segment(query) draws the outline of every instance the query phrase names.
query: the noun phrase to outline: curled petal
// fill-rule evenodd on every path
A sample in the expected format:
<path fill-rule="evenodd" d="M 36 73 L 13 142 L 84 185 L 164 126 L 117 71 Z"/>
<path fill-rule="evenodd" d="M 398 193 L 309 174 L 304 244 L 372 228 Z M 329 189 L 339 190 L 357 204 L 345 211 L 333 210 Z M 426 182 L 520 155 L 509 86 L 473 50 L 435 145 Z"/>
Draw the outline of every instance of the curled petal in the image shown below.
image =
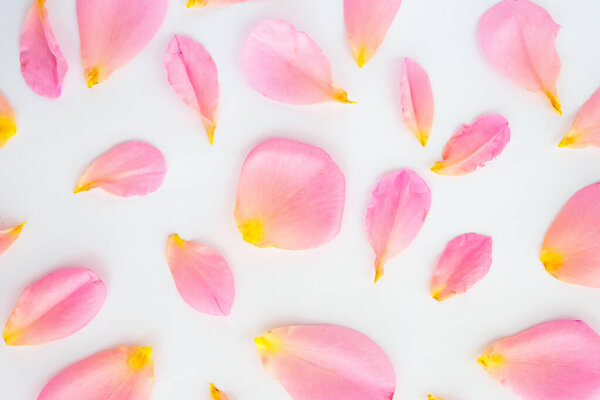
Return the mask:
<path fill-rule="evenodd" d="M 244 2 L 249 0 L 188 0 L 186 5 L 188 8 L 195 7 L 218 6 L 222 6 Z"/>
<path fill-rule="evenodd" d="M 6 229 L 0 231 L 0 254 L 4 253 L 13 243 L 20 235 L 23 228 L 25 222 L 24 222 L 16 226 Z"/>
<path fill-rule="evenodd" d="M 479 39 L 485 55 L 489 62 L 505 76 L 527 90 L 545 94 L 556 111 L 561 115 L 561 107 L 556 88 L 556 83 L 560 73 L 561 62 L 555 47 L 555 41 L 560 27 L 545 9 L 527 0 L 503 0 L 491 8 L 481 17 L 479 25 Z"/>
<path fill-rule="evenodd" d="M 381 178 L 372 193 L 372 197 L 369 203 L 366 218 L 366 224 L 368 240 L 376 254 L 376 258 L 374 264 L 376 273 L 375 278 L 376 283 L 383 274 L 383 269 L 386 261 L 405 249 L 414 239 L 420 230 L 429 211 L 431 202 L 431 192 L 426 182 L 415 172 L 409 169 L 403 169 L 386 174 Z"/>
<path fill-rule="evenodd" d="M 559 147 L 580 148 L 586 147 L 590 145 L 600 147 L 600 89 L 597 89 L 580 109 L 577 114 L 571 129 L 562 139 L 558 145 Z"/>
<path fill-rule="evenodd" d="M 236 205 L 234 213 L 238 228 L 242 234 L 244 240 L 259 247 L 277 247 L 287 249 L 306 249 L 320 246 L 332 240 L 340 230 L 345 198 L 345 179 L 339 168 L 326 152 L 314 146 L 286 139 L 271 139 L 255 147 L 249 154 L 244 162 L 239 180 Z"/>
<path fill-rule="evenodd" d="M 202 45 L 187 37 L 175 34 L 168 46 L 164 59 L 164 64 L 166 69 L 169 82 L 177 94 L 186 104 L 199 113 L 202 118 L 204 126 L 210 142 L 212 145 L 216 122 L 216 114 L 219 98 L 219 90 L 217 68 L 212 58 Z"/>
<path fill-rule="evenodd" d="M 150 400 L 154 377 L 154 369 L 151 347 L 125 346 L 120 346 L 113 349 L 104 351 L 69 366 L 49 381 L 36 400 L 109 400 Z"/>
<path fill-rule="evenodd" d="M 146 0 L 142 2 L 127 0 L 77 0 L 76 4 L 81 48 L 81 56 L 85 79 L 89 88 L 106 80 L 114 71 L 128 63 L 149 43 L 159 28 L 164 18 L 167 7 L 167 0 Z"/>
<path fill-rule="evenodd" d="M 559 280 L 570 283 L 593 287 L 600 288 L 600 182 L 588 186 L 575 193 L 562 208 L 546 233 L 542 247 L 540 259 L 549 273 Z"/>
<path fill-rule="evenodd" d="M 496 157 L 503 151 L 510 139 L 510 129 L 507 120 L 500 115 L 494 114 L 489 114 L 476 118 L 471 125 L 464 125 L 458 130 L 453 135 L 444 148 L 442 154 L 443 161 L 438 161 L 432 166 L 431 171 L 443 175 L 458 176 L 470 173 Z"/>
<path fill-rule="evenodd" d="M 512 336 L 501 339 L 485 350 L 478 361 L 491 376 L 523 399 L 532 400 L 593 400 L 600 391 L 600 336 L 582 321 L 566 320 L 558 320 L 535 326 Z"/>
<path fill-rule="evenodd" d="M 78 331 L 88 324 L 95 316 L 103 305 L 106 295 L 106 288 L 103 282 L 94 272 L 84 268 L 63 268 L 49 274 L 29 286 L 22 292 L 14 309 L 4 329 L 3 335 L 6 343 L 11 346 L 38 345 L 64 338 Z"/>
<path fill-rule="evenodd" d="M 74 193 L 85 191 L 98 187 L 118 196 L 127 197 L 137 195 L 141 196 L 156 190 L 162 185 L 166 172 L 166 162 L 161 152 L 155 147 L 145 142 L 139 141 L 130 141 L 116 146 L 93 161 L 79 180 Z"/>
<path fill-rule="evenodd" d="M 411 132 L 416 136 L 423 147 L 425 147 L 429 138 L 433 121 L 434 109 L 433 94 L 428 76 L 421 66 L 409 58 L 404 58 L 402 64 L 400 84 L 400 91 L 403 120 Z"/>
<path fill-rule="evenodd" d="M 436 267 L 431 284 L 431 293 L 432 297 L 439 301 L 443 301 L 457 294 L 464 293 L 478 281 L 486 275 L 492 263 L 492 238 L 488 236 L 482 235 L 475 233 L 466 233 L 451 240 L 447 245 Z"/>
<path fill-rule="evenodd" d="M 20 42 L 20 54 L 21 72 L 28 86 L 39 95 L 49 98 L 56 98 L 60 96 L 64 78 L 68 68 L 67 63 L 55 39 L 48 19 L 48 15 L 45 5 L 45 0 L 34 0 L 22 30 Z"/>
<path fill-rule="evenodd" d="M 390 360 L 379 346 L 366 336 L 352 329 L 331 325 L 300 325 L 276 328 L 254 339 L 265 370 L 279 382 L 294 400 L 330 400 L 334 399 L 355 400 L 391 400 L 394 394 L 396 383 L 396 376 Z"/>
<path fill-rule="evenodd" d="M 210 396 L 211 400 L 229 400 L 228 396 L 223 393 L 223 392 L 216 388 L 214 384 L 210 383 Z"/>
<path fill-rule="evenodd" d="M 299 31 L 291 24 L 282 20 L 265 20 L 256 25 L 246 43 L 242 60 L 242 68 L 252 87 L 266 97 L 281 102 L 292 104 L 311 104 L 329 101 L 337 101 L 349 103 L 346 91 L 332 84 L 331 67 L 328 59 L 320 48 L 305 32 Z"/>
<path fill-rule="evenodd" d="M 232 273 L 226 261 L 220 253 L 206 246 L 190 241 L 185 241 L 176 234 L 169 236 L 167 244 L 167 260 L 178 290 L 182 297 L 191 307 L 200 312 L 218 316 L 229 316 L 234 298 L 234 283 Z"/>
<path fill-rule="evenodd" d="M 0 93 L 0 148 L 7 144 L 10 139 L 16 134 L 17 128 L 14 114 L 10 105 L 6 99 Z"/>

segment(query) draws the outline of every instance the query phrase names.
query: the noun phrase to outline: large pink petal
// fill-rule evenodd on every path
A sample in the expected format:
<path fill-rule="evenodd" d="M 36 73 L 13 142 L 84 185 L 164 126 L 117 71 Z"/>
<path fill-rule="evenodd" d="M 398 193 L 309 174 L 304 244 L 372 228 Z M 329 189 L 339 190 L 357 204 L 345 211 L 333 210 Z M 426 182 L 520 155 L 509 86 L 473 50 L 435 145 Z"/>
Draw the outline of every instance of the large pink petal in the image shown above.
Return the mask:
<path fill-rule="evenodd" d="M 228 396 L 220 390 L 216 388 L 214 384 L 210 383 L 210 396 L 211 400 L 229 400 Z"/>
<path fill-rule="evenodd" d="M 470 173 L 496 157 L 503 151 L 510 139 L 510 130 L 507 120 L 500 115 L 494 114 L 489 114 L 477 118 L 469 125 L 464 125 L 458 130 L 453 135 L 444 148 L 442 154 L 443 161 L 436 162 L 431 169 L 431 171 L 444 175 L 458 176 Z"/>
<path fill-rule="evenodd" d="M 352 53 L 359 67 L 362 67 L 365 63 L 369 61 L 383 41 L 385 36 L 401 5 L 401 0 L 344 0 L 344 15 L 348 39 L 350 43 Z"/>
<path fill-rule="evenodd" d="M 376 272 L 375 283 L 382 277 L 385 262 L 406 248 L 414 239 L 420 230 L 429 211 L 431 202 L 431 192 L 426 182 L 415 172 L 409 169 L 402 169 L 387 174 L 381 178 L 372 193 L 372 197 L 369 203 L 366 218 L 366 226 L 368 239 L 376 255 L 374 264 Z"/>
<path fill-rule="evenodd" d="M 380 347 L 365 335 L 351 329 L 332 325 L 282 326 L 254 339 L 265 370 L 276 379 L 295 400 L 392 400 L 396 384 L 395 372 L 389 359 Z"/>
<path fill-rule="evenodd" d="M 20 54 L 21 72 L 28 86 L 39 95 L 50 98 L 56 98 L 60 96 L 64 78 L 68 68 L 67 63 L 54 37 L 48 18 L 48 14 L 44 4 L 46 0 L 35 0 L 28 14 L 22 30 L 20 42 Z"/>
<path fill-rule="evenodd" d="M 129 62 L 149 43 L 159 28 L 164 18 L 167 7 L 167 0 L 146 0 L 142 1 L 122 0 L 76 0 L 81 49 L 81 54 L 85 80 L 89 88 L 104 81 L 116 70 Z"/>
<path fill-rule="evenodd" d="M 571 129 L 562 139 L 558 146 L 560 147 L 581 148 L 591 145 L 600 147 L 600 89 L 597 89 L 580 109 L 577 114 Z"/>
<path fill-rule="evenodd" d="M 546 95 L 557 112 L 561 115 L 561 108 L 556 89 L 556 82 L 560 73 L 561 63 L 555 47 L 555 40 L 560 28 L 547 11 L 528 0 L 503 0 L 491 8 L 481 17 L 479 25 L 479 39 L 485 55 L 489 62 L 504 75 L 529 91 L 540 92 Z"/>
<path fill-rule="evenodd" d="M 561 281 L 592 287 L 600 288 L 600 182 L 588 186 L 580 190 L 572 196 L 564 206 L 546 233 L 542 247 L 540 259 L 549 273 Z"/>
<path fill-rule="evenodd" d="M 219 99 L 219 90 L 217 68 L 212 58 L 202 45 L 187 37 L 175 34 L 168 46 L 164 59 L 164 64 L 166 69 L 169 82 L 177 94 L 186 104 L 199 113 L 202 118 L 210 143 L 213 143 L 214 131 L 216 127 L 216 115 Z"/>
<path fill-rule="evenodd" d="M 287 249 L 306 249 L 320 246 L 332 240 L 340 230 L 345 198 L 345 179 L 339 168 L 326 152 L 314 146 L 286 139 L 271 139 L 260 144 L 251 151 L 244 162 L 239 180 L 236 205 L 234 213 L 238 227 L 244 240 L 259 247 L 277 247 Z"/>
<path fill-rule="evenodd" d="M 403 120 L 411 132 L 416 136 L 424 148 L 426 146 L 431 130 L 433 121 L 434 109 L 433 94 L 428 76 L 421 66 L 409 58 L 404 58 L 402 64 L 400 83 L 400 92 Z"/>
<path fill-rule="evenodd" d="M 538 325 L 514 335 L 501 339 L 485 350 L 478 361 L 492 377 L 524 399 L 531 400 L 590 400 L 597 399 L 600 393 L 600 336 L 582 321 L 566 320 L 558 320 Z"/>
<path fill-rule="evenodd" d="M 190 241 L 185 241 L 176 234 L 169 236 L 166 249 L 167 260 L 178 290 L 182 297 L 191 307 L 200 312 L 218 316 L 225 316 L 230 314 L 235 293 L 232 273 L 224 257 L 212 248 Z"/>
<path fill-rule="evenodd" d="M 114 349 L 101 352 L 72 365 L 62 371 L 47 383 L 36 400 L 150 400 L 154 377 L 154 369 L 151 347 L 121 346 Z"/>
<path fill-rule="evenodd" d="M 95 316 L 103 305 L 106 295 L 106 288 L 103 282 L 94 272 L 84 268 L 63 268 L 49 274 L 29 286 L 22 292 L 14 309 L 4 329 L 3 337 L 7 344 L 12 346 L 31 345 L 38 345 L 64 338 L 78 331 L 88 324 Z"/>
<path fill-rule="evenodd" d="M 349 102 L 346 91 L 332 84 L 331 67 L 329 61 L 321 49 L 305 32 L 299 31 L 291 24 L 282 20 L 265 20 L 256 25 L 246 43 L 242 59 L 242 67 L 246 76 L 253 88 L 265 96 L 277 101 L 293 104 L 311 104 L 336 100 L 342 102 Z"/>
<path fill-rule="evenodd" d="M 188 8 L 193 7 L 219 6 L 223 6 L 228 5 L 244 2 L 249 0 L 188 0 L 186 5 Z"/>
<path fill-rule="evenodd" d="M 467 233 L 456 237 L 449 242 L 437 264 L 431 284 L 431 293 L 434 298 L 439 301 L 443 301 L 457 294 L 464 293 L 478 281 L 486 275 L 492 263 L 492 238 L 488 236 L 475 233 Z"/>
<path fill-rule="evenodd" d="M 0 148 L 7 144 L 10 139 L 16 134 L 17 130 L 14 114 L 10 105 L 6 99 L 0 93 Z"/>
<path fill-rule="evenodd" d="M 139 141 L 131 141 L 117 145 L 92 162 L 80 179 L 73 193 L 85 191 L 98 187 L 118 196 L 127 197 L 137 195 L 141 196 L 156 190 L 162 185 L 166 172 L 166 162 L 161 152 L 155 147 L 145 142 Z"/>
<path fill-rule="evenodd" d="M 24 222 L 16 226 L 6 229 L 0 230 L 0 254 L 4 253 L 13 243 L 19 236 L 24 226 L 25 222 Z"/>

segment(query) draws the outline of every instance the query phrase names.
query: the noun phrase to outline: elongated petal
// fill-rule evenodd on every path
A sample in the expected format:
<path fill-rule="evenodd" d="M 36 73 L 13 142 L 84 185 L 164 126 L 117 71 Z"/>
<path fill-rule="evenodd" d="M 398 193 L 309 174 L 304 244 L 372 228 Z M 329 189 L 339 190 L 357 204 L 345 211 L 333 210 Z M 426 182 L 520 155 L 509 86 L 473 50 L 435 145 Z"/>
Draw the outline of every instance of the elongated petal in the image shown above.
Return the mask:
<path fill-rule="evenodd" d="M 600 336 L 582 321 L 566 320 L 558 320 L 538 325 L 514 335 L 501 339 L 485 350 L 478 361 L 493 378 L 524 399 L 531 400 L 594 400 L 600 392 Z"/>
<path fill-rule="evenodd" d="M 228 396 L 223 393 L 223 392 L 216 388 L 214 384 L 210 383 L 210 396 L 211 400 L 229 400 Z"/>
<path fill-rule="evenodd" d="M 4 253 L 13 243 L 19 236 L 24 226 L 25 222 L 24 222 L 16 226 L 6 229 L 0 231 L 0 254 Z"/>
<path fill-rule="evenodd" d="M 16 134 L 17 128 L 13 111 L 10 105 L 1 93 L 0 95 L 0 148 L 7 144 L 10 139 Z"/>
<path fill-rule="evenodd" d="M 409 169 L 402 169 L 385 174 L 379 181 L 372 193 L 372 197 L 369 203 L 366 218 L 366 225 L 368 240 L 376 254 L 375 265 L 375 283 L 382 277 L 385 262 L 405 249 L 414 239 L 420 230 L 429 211 L 431 202 L 431 192 L 426 182 L 415 172 Z"/>
<path fill-rule="evenodd" d="M 20 54 L 21 72 L 28 86 L 39 95 L 50 98 L 56 98 L 60 96 L 64 78 L 68 68 L 67 63 L 55 39 L 48 19 L 48 15 L 45 5 L 45 0 L 34 0 L 22 30 L 20 42 Z"/>
<path fill-rule="evenodd" d="M 218 6 L 222 6 L 234 4 L 244 2 L 249 0 L 188 0 L 186 5 L 188 8 L 195 7 Z"/>
<path fill-rule="evenodd" d="M 246 43 L 242 59 L 242 68 L 252 87 L 266 97 L 281 102 L 292 104 L 311 104 L 329 101 L 349 102 L 346 91 L 332 84 L 331 66 L 328 59 L 320 48 L 305 32 L 299 31 L 291 24 L 282 20 L 264 20 L 254 28 Z"/>
<path fill-rule="evenodd" d="M 344 0 L 344 15 L 347 34 L 352 53 L 359 67 L 361 67 L 369 61 L 383 41 L 385 36 L 401 5 L 401 0 Z"/>
<path fill-rule="evenodd" d="M 11 346 L 38 345 L 64 338 L 78 331 L 88 324 L 95 316 L 103 305 L 106 295 L 106 288 L 103 282 L 94 272 L 84 268 L 63 268 L 49 274 L 29 286 L 22 292 L 14 309 L 4 329 L 3 337 L 6 343 Z"/>
<path fill-rule="evenodd" d="M 345 179 L 339 168 L 327 153 L 321 149 L 307 144 L 285 139 L 271 139 L 255 147 L 246 158 L 239 179 L 236 206 L 234 213 L 238 228 L 242 234 L 244 240 L 259 247 L 277 247 L 287 249 L 306 249 L 321 246 L 334 238 L 340 229 L 345 197 Z"/>
<path fill-rule="evenodd" d="M 442 160 L 435 163 L 430 170 L 442 175 L 458 176 L 470 173 L 496 157 L 503 151 L 510 139 L 510 130 L 507 120 L 500 115 L 494 114 L 489 114 L 477 118 L 469 125 L 464 125 L 458 130 L 453 135 L 444 148 L 442 154 Z"/>
<path fill-rule="evenodd" d="M 137 195 L 141 196 L 156 190 L 162 185 L 166 172 L 166 162 L 161 152 L 155 147 L 145 142 L 139 141 L 130 141 L 116 146 L 93 161 L 79 180 L 74 193 L 85 191 L 98 187 L 118 196 L 127 197 Z"/>
<path fill-rule="evenodd" d="M 426 146 L 432 127 L 434 111 L 434 106 L 432 90 L 428 76 L 421 66 L 409 58 L 404 58 L 402 64 L 400 83 L 400 93 L 403 119 L 406 125 L 424 147 Z"/>
<path fill-rule="evenodd" d="M 86 400 L 150 400 L 154 377 L 154 369 L 151 347 L 121 346 L 114 349 L 103 351 L 76 363 L 66 368 L 48 382 L 36 400 L 65 400 L 69 399 Z"/>
<path fill-rule="evenodd" d="M 190 241 L 185 241 L 175 234 L 169 237 L 167 244 L 167 260 L 178 290 L 182 297 L 191 307 L 200 312 L 218 316 L 229 316 L 234 298 L 234 283 L 232 273 L 224 257 L 212 248 Z"/>
<path fill-rule="evenodd" d="M 214 131 L 216 127 L 216 114 L 219 98 L 219 90 L 217 68 L 212 58 L 202 45 L 185 36 L 174 35 L 165 53 L 164 62 L 169 82 L 177 94 L 186 104 L 199 113 L 202 118 L 205 129 L 211 145 L 213 142 Z"/>
<path fill-rule="evenodd" d="M 394 369 L 389 359 L 379 346 L 366 336 L 352 329 L 331 325 L 302 325 L 277 328 L 261 336 L 254 339 L 265 370 L 279 382 L 294 400 L 391 400 L 395 392 L 396 380 Z"/>
<path fill-rule="evenodd" d="M 447 245 L 436 267 L 431 284 L 431 293 L 432 297 L 439 301 L 443 301 L 457 294 L 464 293 L 478 281 L 486 275 L 491 265 L 492 241 L 491 237 L 475 233 L 466 233 L 451 240 Z"/>
<path fill-rule="evenodd" d="M 505 76 L 529 91 L 540 92 L 546 95 L 557 112 L 562 115 L 560 101 L 557 95 L 556 84 L 561 68 L 561 62 L 555 47 L 555 42 L 560 26 L 555 22 L 547 11 L 528 0 L 503 0 L 491 8 L 481 17 L 479 25 L 479 39 L 485 55 L 489 62 Z"/>
<path fill-rule="evenodd" d="M 575 193 L 564 206 L 546 233 L 542 247 L 540 259 L 549 273 L 559 280 L 570 283 L 593 287 L 600 288 L 600 182 L 588 186 Z"/>
<path fill-rule="evenodd" d="M 84 77 L 89 88 L 106 80 L 114 71 L 128 63 L 149 43 L 159 28 L 165 16 L 167 5 L 167 0 L 146 0 L 142 2 L 127 0 L 76 0 L 82 63 L 84 71 Z"/>
<path fill-rule="evenodd" d="M 562 139 L 558 146 L 560 147 L 579 148 L 587 147 L 591 145 L 600 147 L 600 89 L 597 89 L 580 109 L 577 114 L 571 129 Z"/>

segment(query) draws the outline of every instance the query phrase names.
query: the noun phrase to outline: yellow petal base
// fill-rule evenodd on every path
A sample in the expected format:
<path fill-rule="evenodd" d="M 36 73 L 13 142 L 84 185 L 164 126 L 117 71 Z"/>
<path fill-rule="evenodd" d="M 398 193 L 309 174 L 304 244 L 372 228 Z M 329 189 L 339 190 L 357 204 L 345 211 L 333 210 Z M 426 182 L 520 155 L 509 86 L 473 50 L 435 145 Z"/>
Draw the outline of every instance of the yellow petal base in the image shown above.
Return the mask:
<path fill-rule="evenodd" d="M 540 261 L 544 264 L 545 268 L 550 274 L 554 275 L 554 273 L 560 269 L 564 262 L 564 257 L 560 251 L 553 249 L 542 249 L 540 256 Z"/>
<path fill-rule="evenodd" d="M 282 343 L 278 340 L 274 340 L 272 337 L 268 339 L 264 335 L 259 337 L 254 338 L 254 341 L 259 352 L 275 352 L 280 351 L 282 347 Z"/>
<path fill-rule="evenodd" d="M 252 219 L 245 222 L 239 226 L 239 229 L 242 234 L 243 240 L 251 244 L 256 245 L 264 240 L 264 228 L 263 223 L 261 219 Z"/>
<path fill-rule="evenodd" d="M 93 183 L 88 183 L 84 184 L 78 184 L 76 188 L 74 189 L 73 193 L 77 193 L 85 191 L 87 191 L 93 188 Z"/>
<path fill-rule="evenodd" d="M 0 117 L 0 147 L 2 147 L 16 134 L 17 128 L 14 119 L 5 117 Z"/>
<path fill-rule="evenodd" d="M 576 148 L 581 146 L 576 145 L 578 141 L 579 137 L 579 134 L 575 131 L 571 130 L 562 138 L 558 145 L 558 147 Z"/>
<path fill-rule="evenodd" d="M 348 97 L 347 93 L 344 89 L 335 87 L 337 88 L 334 88 L 334 92 L 332 94 L 332 98 L 337 101 L 344 103 L 351 104 L 356 104 L 356 102 L 354 101 L 349 100 Z"/>
<path fill-rule="evenodd" d="M 423 147 L 426 147 L 429 137 L 429 135 L 427 135 L 421 132 L 419 132 L 414 136 L 416 136 L 420 143 Z"/>
<path fill-rule="evenodd" d="M 548 98 L 552 106 L 559 115 L 562 115 L 561 105 L 559 97 L 555 95 L 551 92 L 551 91 L 547 90 L 544 93 Z"/>
<path fill-rule="evenodd" d="M 207 1 L 205 0 L 188 0 L 186 6 L 187 8 L 196 7 L 203 7 L 207 5 Z"/>
<path fill-rule="evenodd" d="M 223 393 L 218 389 L 216 387 L 213 383 L 210 383 L 210 396 L 211 400 L 224 400 L 227 398 L 221 394 Z"/>
<path fill-rule="evenodd" d="M 484 355 L 480 356 L 477 360 L 477 362 L 487 369 L 500 367 L 504 365 L 505 364 L 505 360 L 503 356 L 498 354 L 487 354 L 489 355 Z"/>
<path fill-rule="evenodd" d="M 100 82 L 99 78 L 100 72 L 98 67 L 94 67 L 85 74 L 85 78 L 87 85 L 88 88 L 91 88 L 96 85 Z"/>
<path fill-rule="evenodd" d="M 129 355 L 127 362 L 131 368 L 135 370 L 139 370 L 145 367 L 152 359 L 152 348 L 148 346 L 146 347 L 140 347 L 136 349 L 133 353 Z"/>
<path fill-rule="evenodd" d="M 433 172 L 438 173 L 445 168 L 445 165 L 441 162 L 437 161 L 439 162 L 435 162 L 433 166 L 432 166 L 430 170 Z"/>

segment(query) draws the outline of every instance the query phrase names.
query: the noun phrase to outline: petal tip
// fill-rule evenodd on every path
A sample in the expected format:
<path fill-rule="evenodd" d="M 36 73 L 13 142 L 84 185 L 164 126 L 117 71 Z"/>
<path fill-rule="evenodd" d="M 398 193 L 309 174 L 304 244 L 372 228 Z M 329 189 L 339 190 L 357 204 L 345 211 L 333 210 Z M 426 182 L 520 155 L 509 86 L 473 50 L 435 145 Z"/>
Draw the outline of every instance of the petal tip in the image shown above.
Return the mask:
<path fill-rule="evenodd" d="M 564 260 L 564 256 L 558 250 L 550 249 L 542 249 L 540 256 L 540 260 L 543 264 L 547 272 L 554 276 L 555 274 L 563 264 Z"/>
<path fill-rule="evenodd" d="M 333 99 L 339 102 L 349 104 L 356 104 L 356 102 L 355 101 L 349 100 L 347 93 L 344 89 L 338 88 L 337 88 L 335 92 L 332 95 Z"/>
<path fill-rule="evenodd" d="M 90 71 L 85 74 L 85 78 L 86 82 L 88 88 L 91 88 L 99 83 L 99 70 L 97 67 L 93 67 Z"/>
<path fill-rule="evenodd" d="M 374 283 L 376 283 L 383 277 L 384 273 L 383 267 L 384 266 L 380 265 L 378 266 L 377 266 L 374 279 Z"/>
<path fill-rule="evenodd" d="M 422 146 L 422 147 L 426 147 L 429 138 L 430 137 L 422 133 L 419 133 L 417 137 L 419 141 Z"/>
<path fill-rule="evenodd" d="M 571 131 L 569 131 L 561 140 L 558 144 L 558 147 L 561 148 L 565 147 L 569 148 L 570 147 L 575 147 L 573 146 L 577 141 L 577 136 Z"/>
<path fill-rule="evenodd" d="M 145 347 L 140 347 L 134 350 L 128 357 L 127 361 L 130 367 L 135 370 L 140 370 L 147 366 L 152 360 L 152 347 L 147 346 Z"/>
<path fill-rule="evenodd" d="M 433 166 L 429 169 L 433 172 L 436 173 L 441 173 L 438 171 L 441 171 L 444 167 L 443 163 L 438 161 L 439 162 L 435 162 Z"/>
<path fill-rule="evenodd" d="M 546 90 L 545 94 L 548 98 L 552 106 L 557 113 L 562 116 L 562 112 L 560 100 L 558 96 L 554 94 L 550 91 Z"/>
<path fill-rule="evenodd" d="M 263 223 L 261 219 L 255 218 L 257 219 L 252 219 L 245 222 L 240 225 L 239 229 L 242 234 L 243 240 L 253 245 L 258 246 L 264 239 L 264 227 Z"/>
<path fill-rule="evenodd" d="M 83 184 L 81 183 L 77 185 L 73 191 L 74 195 L 75 194 L 85 191 L 89 191 L 93 187 L 92 185 L 94 184 L 90 183 L 87 183 Z"/>
<path fill-rule="evenodd" d="M 367 48 L 364 46 L 360 46 L 358 50 L 355 52 L 354 57 L 356 61 L 359 68 L 361 68 L 369 61 L 370 57 L 368 54 Z"/>
<path fill-rule="evenodd" d="M 188 8 L 197 7 L 203 7 L 207 4 L 205 4 L 205 0 L 188 0 L 186 4 L 187 9 Z"/>
<path fill-rule="evenodd" d="M 483 368 L 487 369 L 494 368 L 502 366 L 505 362 L 504 358 L 502 355 L 496 354 L 484 354 L 477 359 L 477 363 L 479 363 Z"/>
<path fill-rule="evenodd" d="M 17 344 L 18 332 L 15 331 L 6 327 L 5 328 L 3 332 L 3 338 L 7 346 L 17 346 L 20 344 Z"/>

